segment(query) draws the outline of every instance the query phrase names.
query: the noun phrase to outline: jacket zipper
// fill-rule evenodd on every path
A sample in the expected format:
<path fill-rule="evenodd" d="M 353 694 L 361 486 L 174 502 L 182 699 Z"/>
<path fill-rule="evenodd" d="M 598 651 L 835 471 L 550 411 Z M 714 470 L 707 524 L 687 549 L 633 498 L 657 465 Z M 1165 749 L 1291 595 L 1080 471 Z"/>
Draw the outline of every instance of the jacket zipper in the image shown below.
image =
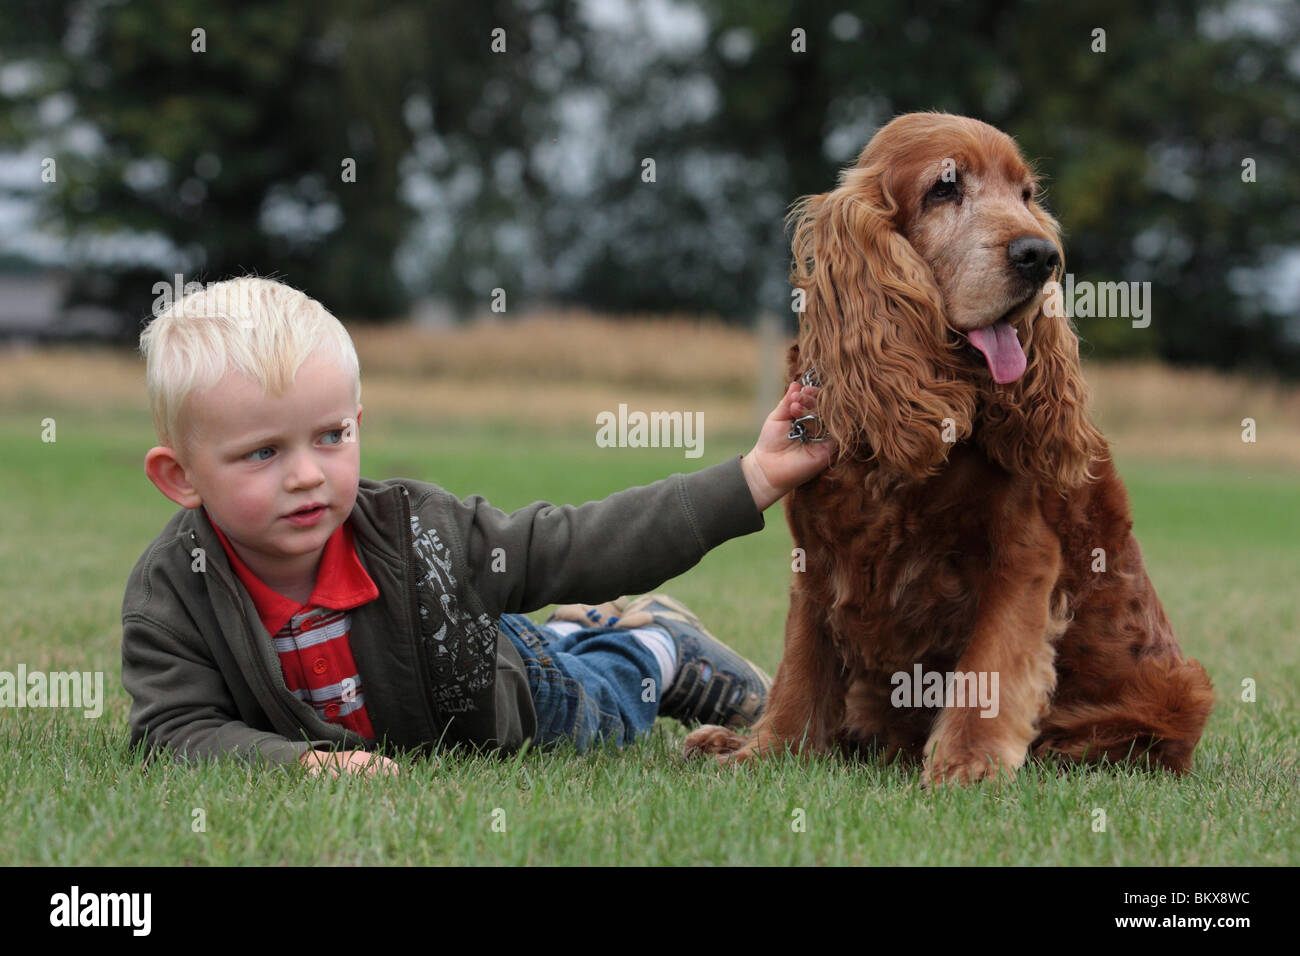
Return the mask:
<path fill-rule="evenodd" d="M 241 611 L 236 614 L 241 623 L 249 650 L 270 697 L 275 703 L 286 725 L 296 725 L 297 723 L 277 689 L 256 645 L 255 635 Z M 233 591 L 227 588 L 233 602 L 238 606 L 239 600 L 237 589 Z M 199 547 L 196 533 L 190 532 L 191 542 L 195 547 Z M 222 581 L 224 587 L 226 582 Z"/>
<path fill-rule="evenodd" d="M 420 620 L 418 596 L 414 566 L 414 537 L 411 528 L 411 509 L 408 489 L 400 484 L 405 514 L 404 526 L 406 572 L 406 580 L 408 592 L 408 614 L 411 620 L 413 633 L 417 646 L 417 663 L 420 671 L 419 675 L 424 691 L 421 698 L 425 706 L 427 724 L 429 732 L 425 745 L 432 751 L 434 736 L 437 732 L 436 709 L 432 701 L 433 681 L 426 642 Z"/>
<path fill-rule="evenodd" d="M 255 634 L 242 613 L 236 613 L 241 623 L 248 647 L 256 667 L 271 700 L 273 700 L 286 726 L 298 727 L 300 732 L 305 729 L 293 713 L 277 687 L 258 649 Z M 238 590 L 227 588 L 233 602 L 239 603 Z M 197 547 L 197 535 L 191 531 L 191 541 Z M 297 740 L 293 735 L 284 734 L 289 740 Z M 346 735 L 352 732 L 340 727 Z M 338 726 L 323 721 L 328 726 Z M 344 742 L 350 739 L 345 737 Z"/>

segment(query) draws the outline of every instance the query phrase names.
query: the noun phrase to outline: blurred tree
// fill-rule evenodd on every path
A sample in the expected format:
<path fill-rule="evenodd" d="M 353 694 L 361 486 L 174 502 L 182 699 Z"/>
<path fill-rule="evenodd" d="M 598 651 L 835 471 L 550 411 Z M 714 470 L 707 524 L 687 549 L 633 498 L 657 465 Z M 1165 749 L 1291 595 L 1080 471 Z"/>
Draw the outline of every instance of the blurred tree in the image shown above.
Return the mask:
<path fill-rule="evenodd" d="M 272 0 L 253 6 L 218 8 L 199 0 L 114 4 L 41 0 L 0 12 L 0 33 L 10 58 L 26 57 L 39 69 L 39 79 L 0 111 L 0 134 L 11 142 L 44 143 L 57 162 L 57 181 L 38 192 L 49 227 L 66 237 L 75 278 L 73 300 L 107 303 L 138 320 L 150 311 L 153 283 L 181 272 L 187 281 L 216 279 L 248 271 L 275 275 L 306 290 L 342 314 L 371 318 L 399 314 L 410 296 L 394 269 L 395 253 L 409 232 L 414 213 L 401 194 L 401 164 L 414 147 L 406 103 L 432 85 L 456 123 L 482 99 L 464 75 L 445 66 L 473 40 L 486 60 L 489 28 L 510 18 L 493 18 L 491 5 L 435 12 L 413 2 Z M 509 123 L 494 116 L 480 132 L 489 139 Z M 505 103 L 516 111 L 524 98 L 507 89 Z"/>

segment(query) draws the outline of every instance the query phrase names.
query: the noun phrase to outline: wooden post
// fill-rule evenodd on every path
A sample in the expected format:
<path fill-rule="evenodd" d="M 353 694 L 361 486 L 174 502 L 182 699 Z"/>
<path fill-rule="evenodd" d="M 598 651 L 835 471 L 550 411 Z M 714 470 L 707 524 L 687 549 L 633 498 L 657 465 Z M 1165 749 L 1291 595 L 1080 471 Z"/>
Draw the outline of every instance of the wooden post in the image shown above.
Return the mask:
<path fill-rule="evenodd" d="M 775 406 L 785 389 L 784 374 L 784 356 L 786 344 L 780 319 L 775 313 L 766 310 L 759 313 L 754 324 L 757 354 L 755 390 L 755 420 L 760 425 Z"/>

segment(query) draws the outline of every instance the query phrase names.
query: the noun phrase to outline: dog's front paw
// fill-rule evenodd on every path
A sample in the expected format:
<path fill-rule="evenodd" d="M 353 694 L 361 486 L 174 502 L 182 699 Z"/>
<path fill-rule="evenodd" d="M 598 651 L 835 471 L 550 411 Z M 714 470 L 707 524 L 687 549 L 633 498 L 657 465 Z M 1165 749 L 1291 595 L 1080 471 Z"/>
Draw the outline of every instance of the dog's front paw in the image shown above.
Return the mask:
<path fill-rule="evenodd" d="M 704 725 L 689 733 L 684 744 L 684 756 L 690 757 L 700 754 L 712 754 L 724 759 L 742 750 L 748 742 L 748 738 L 729 729 L 718 725 Z"/>
<path fill-rule="evenodd" d="M 997 768 L 991 760 L 980 761 L 973 759 L 935 762 L 927 758 L 922 773 L 920 783 L 922 789 L 948 784 L 961 786 L 977 782 L 988 776 L 995 776 Z"/>
<path fill-rule="evenodd" d="M 1013 778 L 1021 761 L 991 752 L 972 750 L 945 750 L 941 745 L 932 741 L 928 746 L 920 782 L 923 789 L 946 784 L 962 786 L 979 782 L 985 779 Z"/>

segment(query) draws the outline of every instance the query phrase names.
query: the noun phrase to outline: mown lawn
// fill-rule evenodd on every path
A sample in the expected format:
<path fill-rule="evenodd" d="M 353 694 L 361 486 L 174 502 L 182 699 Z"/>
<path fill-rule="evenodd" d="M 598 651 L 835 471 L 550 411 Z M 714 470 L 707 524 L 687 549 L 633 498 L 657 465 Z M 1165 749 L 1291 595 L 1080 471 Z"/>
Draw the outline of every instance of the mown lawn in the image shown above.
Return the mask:
<path fill-rule="evenodd" d="M 120 600 L 129 568 L 175 508 L 144 479 L 140 460 L 153 441 L 147 413 L 8 406 L 0 417 L 0 597 L 7 611 L 0 669 L 103 670 L 108 701 L 100 719 L 57 710 L 0 710 L 0 858 L 12 864 L 1029 864 L 1294 864 L 1300 861 L 1297 748 L 1300 737 L 1300 594 L 1300 486 L 1294 473 L 1118 461 L 1130 488 L 1147 565 L 1187 653 L 1207 665 L 1219 699 L 1192 774 L 1182 779 L 1125 769 L 1082 770 L 1033 765 L 1003 787 L 919 791 L 916 768 L 829 760 L 773 760 L 739 772 L 679 758 L 683 728 L 662 720 L 647 743 L 620 753 L 526 753 L 516 758 L 454 758 L 410 764 L 399 779 L 329 779 L 231 764 L 190 769 L 157 762 L 146 773 L 125 746 L 128 699 L 120 684 Z M 577 502 L 717 461 L 748 447 L 743 438 L 710 437 L 703 459 L 685 460 L 679 451 L 599 449 L 588 433 L 561 438 L 528 430 L 478 431 L 387 421 L 367 410 L 362 474 L 377 478 L 401 475 L 435 481 L 461 495 L 479 492 L 506 509 L 540 499 Z M 715 632 L 771 670 L 779 662 L 790 558 L 779 507 L 762 533 L 719 547 L 698 568 L 664 587 L 697 610 Z M 57 442 L 40 442 L 40 420 L 50 414 L 57 420 Z M 1241 700 L 1247 678 L 1258 686 L 1255 703 Z M 1106 811 L 1105 832 L 1094 831 L 1098 809 Z"/>

